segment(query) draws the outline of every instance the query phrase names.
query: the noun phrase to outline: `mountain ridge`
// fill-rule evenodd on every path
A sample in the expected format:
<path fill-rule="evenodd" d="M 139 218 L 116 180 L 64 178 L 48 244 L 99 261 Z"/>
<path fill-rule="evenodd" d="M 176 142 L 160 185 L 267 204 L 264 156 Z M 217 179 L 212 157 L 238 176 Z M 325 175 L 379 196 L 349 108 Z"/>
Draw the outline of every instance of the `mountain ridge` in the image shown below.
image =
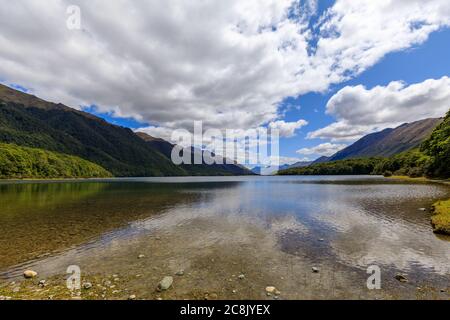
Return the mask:
<path fill-rule="evenodd" d="M 443 120 L 443 118 L 430 118 L 408 123 L 404 123 L 398 127 L 385 129 L 381 131 L 366 135 L 351 145 L 347 147 L 328 158 L 327 162 L 357 158 L 380 157 L 389 157 L 416 148 L 431 135 L 433 131 Z"/>

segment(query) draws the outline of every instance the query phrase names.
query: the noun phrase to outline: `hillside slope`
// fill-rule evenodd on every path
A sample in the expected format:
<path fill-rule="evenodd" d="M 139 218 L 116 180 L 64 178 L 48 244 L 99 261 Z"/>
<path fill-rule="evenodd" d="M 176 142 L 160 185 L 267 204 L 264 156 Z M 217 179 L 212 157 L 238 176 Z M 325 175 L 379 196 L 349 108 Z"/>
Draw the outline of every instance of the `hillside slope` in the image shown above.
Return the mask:
<path fill-rule="evenodd" d="M 380 132 L 367 135 L 348 147 L 331 156 L 328 161 L 334 161 L 354 158 L 375 157 L 389 157 L 418 147 L 426 139 L 430 136 L 433 131 L 442 121 L 442 119 L 426 119 L 402 125 L 394 129 L 386 129 Z"/>
<path fill-rule="evenodd" d="M 63 105 L 50 103 L 30 95 L 0 85 L 0 142 L 11 143 L 18 145 L 43 149 L 76 156 L 88 160 L 101 166 L 116 176 L 130 176 L 185 175 L 185 172 L 173 164 L 158 152 L 151 149 L 129 129 L 110 124 L 105 121 L 90 114 L 72 109 Z"/>

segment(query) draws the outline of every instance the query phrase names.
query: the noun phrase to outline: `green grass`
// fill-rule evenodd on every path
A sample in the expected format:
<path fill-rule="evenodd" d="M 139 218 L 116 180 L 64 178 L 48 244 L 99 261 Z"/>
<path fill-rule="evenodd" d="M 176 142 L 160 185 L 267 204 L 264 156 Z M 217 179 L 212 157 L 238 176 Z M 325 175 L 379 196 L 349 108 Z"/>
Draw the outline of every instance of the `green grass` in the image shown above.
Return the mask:
<path fill-rule="evenodd" d="M 434 204 L 433 206 L 435 214 L 432 218 L 432 222 L 435 232 L 437 233 L 450 235 L 450 199 L 445 201 L 440 201 Z"/>
<path fill-rule="evenodd" d="M 22 147 L 12 144 L 8 144 L 0 143 L 0 179 L 52 179 L 75 178 L 93 178 L 112 177 L 111 173 L 98 165 L 78 157 L 50 151 L 34 148 Z"/>

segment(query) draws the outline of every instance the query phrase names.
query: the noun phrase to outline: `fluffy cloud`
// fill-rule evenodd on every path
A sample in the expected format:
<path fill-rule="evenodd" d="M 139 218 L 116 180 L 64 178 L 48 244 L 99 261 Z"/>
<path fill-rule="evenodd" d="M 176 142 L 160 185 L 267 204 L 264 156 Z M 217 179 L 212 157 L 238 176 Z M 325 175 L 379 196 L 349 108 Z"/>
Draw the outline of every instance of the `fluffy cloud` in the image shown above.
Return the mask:
<path fill-rule="evenodd" d="M 286 122 L 283 120 L 272 122 L 268 125 L 269 128 L 274 129 L 279 131 L 280 137 L 291 137 L 295 136 L 295 132 L 302 127 L 307 125 L 309 123 L 308 122 L 302 119 L 296 122 Z"/>
<path fill-rule="evenodd" d="M 363 86 L 345 87 L 334 95 L 327 104 L 327 113 L 336 117 L 337 121 L 331 125 L 308 134 L 308 138 L 318 138 L 331 139 L 335 141 L 342 140 L 354 140 L 368 133 L 390 127 L 395 127 L 403 123 L 433 117 L 441 117 L 447 112 L 450 106 L 450 78 L 444 77 L 436 80 L 430 79 L 418 84 L 407 85 L 402 82 L 395 81 L 386 86 L 377 86 L 369 90 Z"/>
<path fill-rule="evenodd" d="M 365 70 L 390 52 L 407 48 L 425 41 L 430 33 L 450 23 L 450 2 L 446 0 L 395 0 L 365 1 L 339 0 L 319 18 L 317 23 L 310 25 L 310 17 L 317 15 L 317 0 L 231 0 L 193 1 L 173 0 L 107 1 L 47 0 L 24 0 L 11 2 L 0 11 L 0 82 L 16 83 L 32 89 L 33 93 L 47 99 L 75 106 L 96 104 L 101 112 L 113 112 L 116 116 L 133 117 L 157 127 L 174 128 L 189 128 L 194 120 L 202 120 L 207 127 L 248 129 L 280 120 L 279 104 L 284 98 L 314 91 L 325 91 L 332 83 L 338 83 Z M 73 4 L 79 4 L 82 13 L 81 30 L 76 31 L 66 29 L 66 8 Z"/>
<path fill-rule="evenodd" d="M 331 156 L 338 152 L 339 151 L 345 148 L 348 145 L 342 144 L 341 144 L 324 143 L 310 148 L 304 148 L 297 151 L 295 152 L 302 155 L 312 155 L 327 156 Z"/>

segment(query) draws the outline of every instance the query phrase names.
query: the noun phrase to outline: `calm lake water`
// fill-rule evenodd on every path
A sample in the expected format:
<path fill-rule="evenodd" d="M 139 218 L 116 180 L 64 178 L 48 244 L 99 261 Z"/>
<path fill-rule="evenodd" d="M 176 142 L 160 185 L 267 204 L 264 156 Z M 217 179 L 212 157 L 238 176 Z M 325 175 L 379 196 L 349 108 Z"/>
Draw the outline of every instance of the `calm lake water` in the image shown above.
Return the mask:
<path fill-rule="evenodd" d="M 219 298 L 254 299 L 268 298 L 263 288 L 272 284 L 282 291 L 282 299 L 351 298 L 420 298 L 422 288 L 431 288 L 431 298 L 450 298 L 443 290 L 450 286 L 450 243 L 448 238 L 436 236 L 431 230 L 429 208 L 435 201 L 450 197 L 450 187 L 433 183 L 410 183 L 377 177 L 342 177 L 264 177 L 152 178 L 51 182 L 4 182 L 0 184 L 0 281 L 10 281 L 20 277 L 24 269 L 33 268 L 42 276 L 63 275 L 69 265 L 79 265 L 85 274 L 107 276 L 114 273 L 127 280 L 127 290 L 149 300 L 158 296 L 153 290 L 162 277 L 183 270 L 186 274 L 175 279 L 173 290 L 165 294 L 165 298 L 197 298 L 205 292 L 215 292 Z M 378 265 L 382 272 L 382 290 L 369 291 L 366 286 L 367 266 Z M 407 275 L 409 283 L 401 283 L 394 279 L 398 272 Z M 311 273 L 312 267 L 320 268 L 318 275 Z M 239 274 L 244 274 L 246 279 L 238 279 Z"/>

